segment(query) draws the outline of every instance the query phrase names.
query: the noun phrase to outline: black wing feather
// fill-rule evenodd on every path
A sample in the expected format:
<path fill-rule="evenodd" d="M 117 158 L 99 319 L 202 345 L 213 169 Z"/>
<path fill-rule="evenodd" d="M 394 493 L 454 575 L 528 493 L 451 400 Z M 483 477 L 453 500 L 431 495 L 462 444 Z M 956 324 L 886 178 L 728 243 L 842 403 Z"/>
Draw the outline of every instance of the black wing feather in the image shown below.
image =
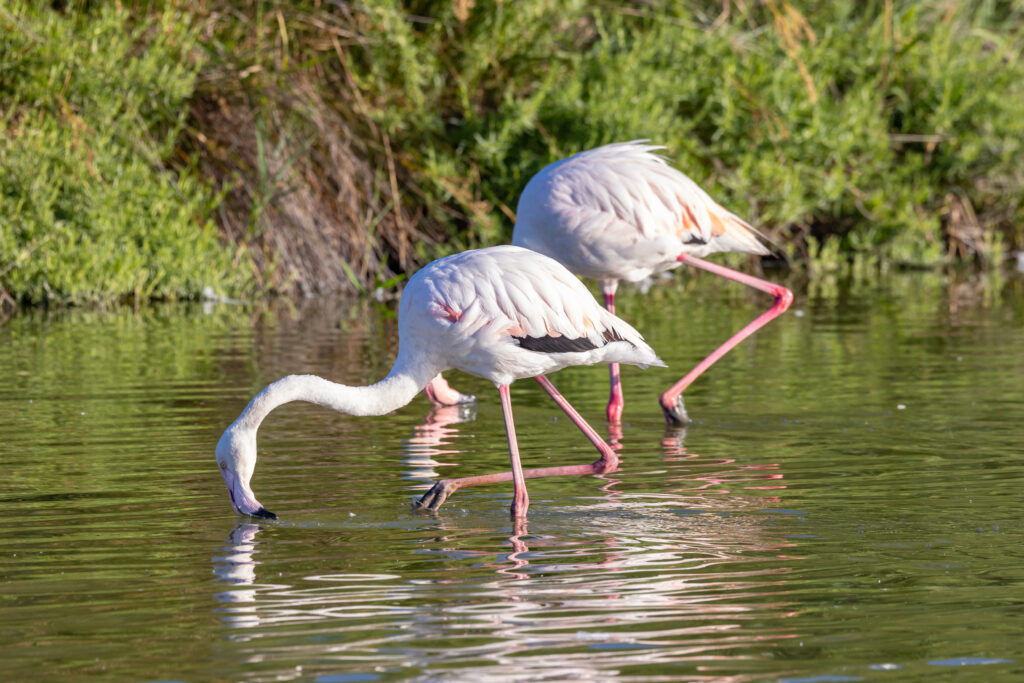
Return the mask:
<path fill-rule="evenodd" d="M 592 350 L 598 347 L 586 337 L 572 339 L 564 336 L 542 336 L 538 337 L 524 336 L 522 337 L 513 337 L 519 341 L 519 346 L 524 349 L 538 352 L 551 353 L 579 352 Z"/>
<path fill-rule="evenodd" d="M 598 348 L 588 337 L 573 338 L 546 335 L 537 337 L 529 336 L 514 336 L 522 349 L 546 353 L 584 352 Z M 605 342 L 627 341 L 612 329 L 608 329 L 603 332 L 602 336 Z"/>

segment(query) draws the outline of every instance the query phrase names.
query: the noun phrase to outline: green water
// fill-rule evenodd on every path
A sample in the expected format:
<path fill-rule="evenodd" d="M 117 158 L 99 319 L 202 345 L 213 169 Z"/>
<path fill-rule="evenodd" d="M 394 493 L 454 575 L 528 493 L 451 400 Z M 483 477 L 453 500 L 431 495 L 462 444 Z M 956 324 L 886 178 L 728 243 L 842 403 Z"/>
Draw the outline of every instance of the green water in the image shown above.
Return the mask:
<path fill-rule="evenodd" d="M 435 515 L 416 514 L 409 504 L 438 477 L 480 474 L 508 467 L 498 396 L 486 382 L 452 372 L 451 383 L 481 397 L 474 409 L 431 411 L 424 397 L 386 418 L 350 418 L 298 403 L 276 410 L 262 428 L 254 490 L 280 520 L 256 523 L 234 516 L 212 455 L 219 434 L 260 387 L 286 373 L 310 372 L 348 383 L 371 383 L 386 374 L 395 353 L 395 320 L 383 306 L 317 300 L 297 307 L 162 306 L 138 312 L 29 312 L 0 326 L 0 677 L 6 680 L 361 681 L 404 679 L 437 680 L 1014 680 L 1024 676 L 1024 291 L 1021 280 L 947 279 L 927 274 L 891 274 L 861 285 L 824 278 L 800 288 L 793 309 L 732 352 L 687 391 L 687 409 L 697 422 L 686 430 L 666 430 L 655 401 L 660 391 L 769 303 L 761 295 L 699 277 L 619 297 L 619 312 L 643 331 L 671 369 L 623 369 L 627 404 L 620 442 L 621 470 L 601 477 L 531 480 L 529 521 L 515 529 L 507 516 L 511 486 L 461 490 Z M 590 462 L 596 453 L 534 382 L 521 381 L 511 391 L 525 467 Z M 602 433 L 606 389 L 605 368 L 572 368 L 551 379 Z"/>

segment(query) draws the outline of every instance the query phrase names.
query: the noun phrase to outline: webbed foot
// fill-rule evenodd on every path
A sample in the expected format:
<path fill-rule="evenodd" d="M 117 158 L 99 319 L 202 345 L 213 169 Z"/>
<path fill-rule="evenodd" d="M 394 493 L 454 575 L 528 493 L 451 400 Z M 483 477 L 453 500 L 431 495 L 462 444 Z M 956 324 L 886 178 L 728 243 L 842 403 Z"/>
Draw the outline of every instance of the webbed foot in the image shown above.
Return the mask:
<path fill-rule="evenodd" d="M 414 502 L 414 508 L 418 510 L 427 510 L 436 511 L 457 488 L 451 480 L 438 480 L 421 498 Z"/>
<path fill-rule="evenodd" d="M 663 395 L 660 400 L 660 404 L 664 415 L 669 425 L 684 426 L 692 423 L 685 408 L 683 396 L 681 392 L 674 400 Z"/>

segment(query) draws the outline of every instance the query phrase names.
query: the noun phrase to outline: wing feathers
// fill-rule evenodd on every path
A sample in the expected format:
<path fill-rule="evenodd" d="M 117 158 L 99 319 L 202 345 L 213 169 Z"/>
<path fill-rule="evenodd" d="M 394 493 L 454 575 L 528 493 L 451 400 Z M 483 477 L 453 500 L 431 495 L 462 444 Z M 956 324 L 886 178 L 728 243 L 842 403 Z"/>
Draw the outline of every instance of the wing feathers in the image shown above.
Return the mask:
<path fill-rule="evenodd" d="M 571 346 L 592 350 L 612 341 L 625 341 L 638 346 L 643 344 L 642 337 L 631 327 L 602 308 L 582 282 L 554 260 L 531 251 L 508 245 L 477 251 L 477 258 L 467 258 L 460 254 L 447 259 L 455 268 L 446 269 L 445 277 L 437 279 L 436 309 L 461 311 L 459 323 L 474 333 L 494 322 L 492 329 L 496 334 L 524 333 L 516 336 L 524 348 L 559 352 Z"/>
<path fill-rule="evenodd" d="M 739 251 L 760 254 L 770 253 L 761 242 L 764 237 L 747 223 L 717 203 L 691 179 L 654 152 L 664 147 L 633 141 L 606 145 L 580 153 L 541 172 L 551 171 L 552 185 L 560 187 L 562 212 L 575 226 L 574 231 L 582 238 L 597 239 L 631 231 L 644 238 L 656 239 L 664 235 L 676 235 L 682 244 L 704 244 L 703 253 L 722 251 Z M 623 240 L 622 235 L 616 235 L 617 242 Z"/>
<path fill-rule="evenodd" d="M 527 350 L 546 353 L 557 353 L 590 351 L 599 348 L 586 337 L 572 339 L 562 336 L 555 337 L 549 336 L 535 337 L 534 336 L 516 337 L 519 342 L 520 347 Z"/>

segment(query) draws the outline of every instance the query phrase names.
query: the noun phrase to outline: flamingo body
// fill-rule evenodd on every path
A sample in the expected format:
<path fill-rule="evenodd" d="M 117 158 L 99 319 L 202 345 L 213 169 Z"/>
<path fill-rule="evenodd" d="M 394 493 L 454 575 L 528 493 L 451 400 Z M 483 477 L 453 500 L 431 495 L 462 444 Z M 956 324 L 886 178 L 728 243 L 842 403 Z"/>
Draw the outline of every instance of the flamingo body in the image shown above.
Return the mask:
<path fill-rule="evenodd" d="M 769 253 L 756 229 L 714 201 L 695 182 L 652 152 L 662 148 L 640 141 L 608 144 L 550 164 L 530 179 L 519 200 L 512 243 L 555 258 L 575 274 L 599 280 L 607 309 L 614 313 L 614 296 L 619 280 L 636 282 L 686 263 L 770 293 L 776 298 L 772 307 L 723 344 L 661 396 L 661 408 L 670 423 L 684 424 L 690 420 L 683 405 L 682 391 L 728 350 L 789 307 L 793 297 L 788 289 L 702 260 L 705 255 L 717 252 Z M 617 364 L 610 364 L 611 393 L 606 413 L 610 422 L 618 423 L 624 404 Z"/>
<path fill-rule="evenodd" d="M 399 308 L 399 352 L 392 370 L 382 381 L 367 387 L 344 386 L 313 375 L 292 375 L 272 383 L 255 396 L 219 440 L 215 454 L 233 506 L 240 514 L 274 518 L 256 498 L 250 485 L 256 462 L 256 434 L 261 423 L 275 407 L 291 401 L 307 401 L 350 415 L 383 415 L 407 404 L 442 371 L 455 368 L 492 381 L 499 387 L 513 468 L 512 472 L 439 482 L 420 503 L 434 510 L 455 490 L 463 486 L 509 480 L 514 481 L 513 515 L 524 515 L 528 505 L 524 478 L 608 471 L 617 465 L 614 453 L 542 375 L 572 365 L 618 362 L 643 366 L 663 364 L 637 331 L 601 307 L 581 282 L 556 261 L 535 252 L 509 245 L 459 253 L 431 263 L 412 277 L 403 292 Z M 515 437 L 508 386 L 512 381 L 534 376 L 599 450 L 602 459 L 592 465 L 522 471 Z"/>
<path fill-rule="evenodd" d="M 640 281 L 656 273 L 680 266 L 679 254 L 701 257 L 717 252 L 769 253 L 750 225 L 714 201 L 694 181 L 652 152 L 662 147 L 637 142 L 608 144 L 550 164 L 530 179 L 519 200 L 512 243 L 553 257 L 574 273 L 603 281 Z"/>
<path fill-rule="evenodd" d="M 399 363 L 405 350 L 417 357 L 413 362 L 436 367 L 438 372 L 453 368 L 505 385 L 517 379 L 547 374 L 571 365 L 620 362 L 642 365 L 662 364 L 636 330 L 600 306 L 582 283 L 557 261 L 520 247 L 506 245 L 459 253 L 433 262 L 414 275 L 403 293 L 399 309 Z"/>

